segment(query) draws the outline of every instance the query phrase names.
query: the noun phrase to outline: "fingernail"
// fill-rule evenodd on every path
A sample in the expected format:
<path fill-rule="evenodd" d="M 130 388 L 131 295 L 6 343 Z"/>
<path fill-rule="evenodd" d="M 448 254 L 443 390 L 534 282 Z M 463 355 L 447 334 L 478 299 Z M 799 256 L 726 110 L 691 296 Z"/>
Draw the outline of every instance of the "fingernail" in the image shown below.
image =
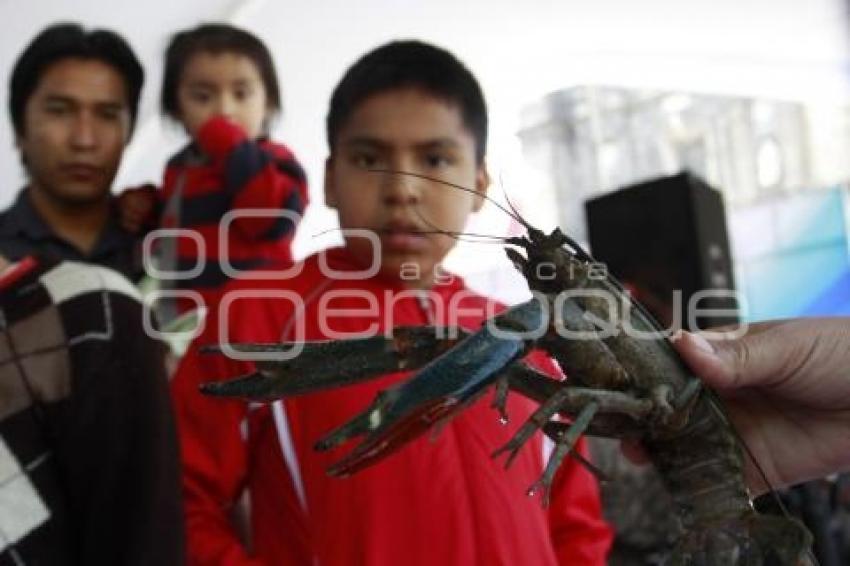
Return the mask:
<path fill-rule="evenodd" d="M 693 345 L 704 352 L 712 354 L 716 354 L 717 352 L 713 345 L 701 335 L 693 333 L 689 333 L 692 340 Z"/>

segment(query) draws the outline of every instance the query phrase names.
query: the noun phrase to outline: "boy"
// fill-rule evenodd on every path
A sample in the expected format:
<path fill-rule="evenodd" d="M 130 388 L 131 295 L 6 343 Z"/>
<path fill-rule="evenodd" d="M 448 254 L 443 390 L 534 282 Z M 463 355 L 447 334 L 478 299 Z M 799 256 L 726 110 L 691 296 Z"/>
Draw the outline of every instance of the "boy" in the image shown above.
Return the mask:
<path fill-rule="evenodd" d="M 290 399 L 252 410 L 241 403 L 199 397 L 198 383 L 252 372 L 250 364 L 219 356 L 198 357 L 197 346 L 205 343 L 318 339 L 382 332 L 396 325 L 456 325 L 477 328 L 487 314 L 487 300 L 466 290 L 458 277 L 435 277 L 436 268 L 455 242 L 447 235 L 433 233 L 435 227 L 451 232 L 461 231 L 468 215 L 481 207 L 489 178 L 484 167 L 486 112 L 481 91 L 469 71 L 448 52 L 410 40 L 388 44 L 369 53 L 348 70 L 332 96 L 327 126 L 330 155 L 326 164 L 325 192 L 327 202 L 338 210 L 346 246 L 306 259 L 291 279 L 255 281 L 234 286 L 177 373 L 173 387 L 183 451 L 190 562 L 194 564 L 302 564 L 387 566 L 401 564 L 603 564 L 611 534 L 601 520 L 597 489 L 591 476 L 573 462 L 565 464 L 556 479 L 551 507 L 545 510 L 524 492 L 544 469 L 541 438 L 529 443 L 509 470 L 489 456 L 535 408 L 533 404 L 513 394 L 507 403 L 513 426 L 503 427 L 486 402 L 479 402 L 448 423 L 434 442 L 421 437 L 379 463 L 343 480 L 326 477 L 325 469 L 350 449 L 345 447 L 320 454 L 311 449 L 316 440 L 363 409 L 379 391 L 406 377 L 398 374 L 320 394 Z M 244 488 L 250 490 L 254 563 L 239 542 L 226 516 Z M 415 173 L 476 189 L 474 194 L 391 170 Z M 375 243 L 352 229 L 374 234 Z"/>

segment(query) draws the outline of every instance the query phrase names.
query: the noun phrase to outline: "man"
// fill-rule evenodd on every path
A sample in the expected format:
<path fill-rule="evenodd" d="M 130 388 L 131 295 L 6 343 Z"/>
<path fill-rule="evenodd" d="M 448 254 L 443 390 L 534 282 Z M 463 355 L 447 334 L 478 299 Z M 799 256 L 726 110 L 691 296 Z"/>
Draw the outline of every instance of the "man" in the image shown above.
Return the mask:
<path fill-rule="evenodd" d="M 0 252 L 13 261 L 35 251 L 59 258 L 100 264 L 115 269 L 131 279 L 138 280 L 142 273 L 139 241 L 118 225 L 110 189 L 135 122 L 144 72 L 129 46 L 119 35 L 107 30 L 87 31 L 75 24 L 58 24 L 46 28 L 26 48 L 15 64 L 10 83 L 10 110 L 16 141 L 29 181 L 12 206 L 0 215 Z"/>
<path fill-rule="evenodd" d="M 11 79 L 10 108 L 18 147 L 30 181 L 11 208 L 0 215 L 0 254 L 19 261 L 3 271 L 0 258 L 0 564 L 177 566 L 183 563 L 183 531 L 176 440 L 164 368 L 162 346 L 144 332 L 144 308 L 134 286 L 110 267 L 134 278 L 140 275 L 134 240 L 116 225 L 109 190 L 134 123 L 144 74 L 131 50 L 119 36 L 106 30 L 87 32 L 77 25 L 65 24 L 48 27 L 33 40 L 16 63 Z M 61 259 L 100 263 L 104 266 L 86 265 Z"/>

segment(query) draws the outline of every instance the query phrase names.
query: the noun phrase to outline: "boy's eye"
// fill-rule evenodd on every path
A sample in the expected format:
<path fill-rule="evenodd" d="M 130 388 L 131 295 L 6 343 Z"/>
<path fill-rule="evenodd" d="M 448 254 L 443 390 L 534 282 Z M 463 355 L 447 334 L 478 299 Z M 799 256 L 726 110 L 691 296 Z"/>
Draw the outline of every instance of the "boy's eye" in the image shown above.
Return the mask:
<path fill-rule="evenodd" d="M 122 117 L 122 109 L 119 107 L 113 107 L 108 107 L 98 109 L 98 116 L 102 119 L 108 121 L 119 121 Z"/>
<path fill-rule="evenodd" d="M 446 167 L 452 164 L 453 160 L 448 156 L 443 154 L 437 153 L 427 154 L 425 157 L 425 161 L 426 165 L 430 168 L 439 168 Z"/>
<path fill-rule="evenodd" d="M 245 100 L 251 97 L 253 93 L 252 89 L 245 87 L 247 88 L 240 88 L 235 91 L 234 95 L 237 100 Z"/>
<path fill-rule="evenodd" d="M 369 153 L 356 153 L 352 156 L 351 160 L 354 165 L 359 168 L 366 169 L 373 169 L 377 167 L 379 162 L 378 158 L 374 155 Z"/>
<path fill-rule="evenodd" d="M 60 117 L 66 115 L 70 111 L 70 107 L 66 104 L 50 103 L 52 104 L 47 104 L 44 108 L 44 110 L 48 115 L 56 117 Z"/>

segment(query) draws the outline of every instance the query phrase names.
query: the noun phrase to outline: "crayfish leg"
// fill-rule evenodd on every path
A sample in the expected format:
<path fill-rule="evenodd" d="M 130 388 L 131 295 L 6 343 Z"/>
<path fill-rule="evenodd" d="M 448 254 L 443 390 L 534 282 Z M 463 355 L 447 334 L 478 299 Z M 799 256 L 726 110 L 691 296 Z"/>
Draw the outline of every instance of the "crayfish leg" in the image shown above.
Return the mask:
<path fill-rule="evenodd" d="M 527 420 L 507 443 L 495 451 L 492 455 L 494 458 L 505 452 L 510 452 L 505 464 L 505 468 L 509 467 L 517 455 L 519 450 L 532 436 L 536 431 L 543 428 L 560 409 L 562 404 L 570 395 L 569 390 L 565 387 L 558 390 L 541 405 Z"/>
<path fill-rule="evenodd" d="M 586 429 L 599 408 L 598 403 L 592 402 L 583 408 L 573 423 L 561 434 L 541 476 L 527 491 L 530 496 L 540 491 L 542 496 L 542 503 L 544 507 L 548 506 L 550 499 L 551 486 L 557 471 L 566 456 L 573 451 L 580 436 Z"/>
<path fill-rule="evenodd" d="M 568 455 L 581 465 L 596 478 L 599 482 L 610 482 L 612 478 L 580 453 L 572 449 Z M 544 427 L 543 431 L 549 439 L 556 443 L 558 442 L 570 427 L 571 423 L 555 421 L 551 421 Z M 584 432 L 588 434 L 591 429 L 590 424 Z"/>
<path fill-rule="evenodd" d="M 508 424 L 509 420 L 506 408 L 510 382 L 507 374 L 497 378 L 494 397 L 491 407 L 497 410 L 499 414 L 499 419 L 502 425 Z"/>
<path fill-rule="evenodd" d="M 675 412 L 671 402 L 673 395 L 671 386 L 665 383 L 661 383 L 650 389 L 650 397 L 654 405 L 652 417 L 661 422 L 666 424 Z"/>
<path fill-rule="evenodd" d="M 689 381 L 674 398 L 671 403 L 674 412 L 667 420 L 667 425 L 675 430 L 686 426 L 692 409 L 700 394 L 703 390 L 702 383 L 699 379 L 694 378 Z"/>

